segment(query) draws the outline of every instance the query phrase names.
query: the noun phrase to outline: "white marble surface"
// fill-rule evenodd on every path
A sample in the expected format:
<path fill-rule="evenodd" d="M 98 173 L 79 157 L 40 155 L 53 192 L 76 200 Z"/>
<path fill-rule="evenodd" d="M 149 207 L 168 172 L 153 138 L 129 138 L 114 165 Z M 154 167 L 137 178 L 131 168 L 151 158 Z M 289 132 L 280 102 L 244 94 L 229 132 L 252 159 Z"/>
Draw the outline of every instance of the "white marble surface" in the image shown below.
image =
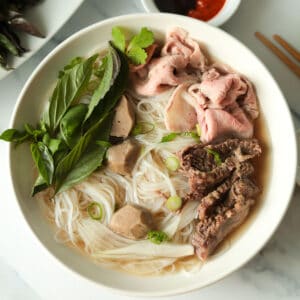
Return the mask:
<path fill-rule="evenodd" d="M 53 258 L 42 248 L 29 231 L 16 208 L 6 176 L 7 160 L 7 148 L 5 144 L 0 142 L 0 189 L 1 193 L 0 210 L 0 300 L 23 299 L 27 300 L 44 299 L 129 299 L 106 291 L 87 281 L 80 279 L 55 262 Z M 245 266 L 225 279 L 207 288 L 188 294 L 189 299 L 265 299 L 300 299 L 300 189 L 296 188 L 295 193 L 287 213 L 282 223 L 270 241 L 260 253 Z M 240 8 L 235 16 L 223 26 L 223 29 L 240 39 L 265 63 L 279 83 L 294 113 L 295 126 L 300 127 L 300 102 L 300 89 L 299 80 L 275 57 L 258 42 L 253 35 L 254 31 L 258 30 L 270 36 L 274 33 L 282 34 L 292 43 L 300 49 L 299 29 L 300 25 L 300 0 L 283 0 L 243 0 Z M 19 69 L 0 82 L 0 132 L 8 127 L 10 117 L 19 92 L 30 74 L 47 53 L 68 36 L 85 26 L 108 17 L 123 14 L 142 11 L 139 0 L 87 0 L 70 20 L 46 46 Z M 178 296 L 171 299 L 184 299 L 188 296 Z"/>

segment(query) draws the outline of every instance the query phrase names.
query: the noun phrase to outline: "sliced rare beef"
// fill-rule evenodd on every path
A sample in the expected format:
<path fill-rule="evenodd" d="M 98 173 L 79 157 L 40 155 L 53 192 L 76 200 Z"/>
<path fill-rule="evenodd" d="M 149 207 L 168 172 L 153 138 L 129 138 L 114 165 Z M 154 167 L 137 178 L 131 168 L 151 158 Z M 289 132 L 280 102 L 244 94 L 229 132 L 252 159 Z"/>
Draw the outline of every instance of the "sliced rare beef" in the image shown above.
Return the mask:
<path fill-rule="evenodd" d="M 192 243 L 195 248 L 196 253 L 201 260 L 206 260 L 210 254 L 211 255 L 222 240 L 234 229 L 243 223 L 247 216 L 251 207 L 255 202 L 255 198 L 259 191 L 255 184 L 250 179 L 246 178 L 244 179 L 240 179 L 234 182 L 232 186 L 226 194 L 225 190 L 217 195 L 219 204 L 209 210 L 211 211 L 206 215 L 202 215 L 197 226 L 192 239 Z M 212 193 L 205 197 L 211 197 L 215 199 L 216 195 L 213 191 Z"/>
<path fill-rule="evenodd" d="M 145 64 L 138 68 L 130 68 L 130 81 L 133 89 L 136 94 L 144 96 L 151 96 L 159 94 L 172 87 L 175 87 L 182 83 L 189 82 L 198 82 L 202 72 L 206 69 L 206 59 L 200 48 L 199 43 L 192 39 L 185 30 L 178 28 L 174 28 L 167 33 L 166 40 L 159 57 L 152 56 Z M 150 54 L 154 53 L 155 48 Z"/>
<path fill-rule="evenodd" d="M 249 160 L 254 157 L 260 155 L 261 151 L 261 147 L 256 139 L 228 139 L 222 143 L 210 145 L 206 145 L 197 144 L 186 148 L 180 153 L 181 163 L 181 169 L 184 175 L 188 178 L 189 182 L 190 191 L 185 200 L 195 200 L 199 201 L 198 212 L 198 223 L 193 237 L 192 242 L 200 259 L 205 260 L 215 250 L 217 246 L 231 231 L 242 223 L 248 214 L 250 207 L 256 202 L 254 197 L 258 194 L 259 189 L 249 177 L 253 174 L 254 170 L 253 166 Z"/>

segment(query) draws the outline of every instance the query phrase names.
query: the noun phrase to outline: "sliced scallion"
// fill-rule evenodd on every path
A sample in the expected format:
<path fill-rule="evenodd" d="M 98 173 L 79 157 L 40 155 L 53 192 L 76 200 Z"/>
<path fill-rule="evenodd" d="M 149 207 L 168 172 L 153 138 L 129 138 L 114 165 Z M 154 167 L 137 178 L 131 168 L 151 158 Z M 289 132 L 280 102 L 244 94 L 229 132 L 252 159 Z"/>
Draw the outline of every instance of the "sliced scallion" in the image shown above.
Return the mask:
<path fill-rule="evenodd" d="M 101 205 L 99 203 L 95 202 L 91 202 L 88 206 L 87 208 L 87 212 L 89 215 L 93 220 L 101 220 L 103 215 L 103 211 Z"/>
<path fill-rule="evenodd" d="M 219 153 L 209 148 L 206 148 L 206 150 L 209 154 L 213 155 L 214 159 L 215 162 L 218 166 L 222 164 L 222 160 Z"/>
<path fill-rule="evenodd" d="M 171 156 L 169 157 L 165 160 L 165 164 L 168 170 L 172 171 L 176 171 L 179 167 L 180 166 L 179 159 L 175 156 Z"/>
<path fill-rule="evenodd" d="M 199 137 L 197 133 L 193 131 L 189 131 L 187 132 L 183 132 L 181 135 L 181 136 L 190 137 L 198 141 L 199 139 Z"/>
<path fill-rule="evenodd" d="M 202 134 L 201 129 L 201 128 L 199 124 L 196 124 L 196 131 L 198 136 L 201 137 L 201 132 Z"/>
<path fill-rule="evenodd" d="M 176 211 L 181 208 L 182 204 L 182 200 L 179 196 L 175 195 L 176 196 L 172 196 L 167 199 L 166 203 L 166 207 L 171 211 Z"/>
<path fill-rule="evenodd" d="M 160 244 L 165 241 L 168 241 L 169 239 L 168 235 L 165 233 L 166 232 L 153 230 L 148 232 L 147 237 L 151 242 L 156 244 Z"/>
<path fill-rule="evenodd" d="M 132 131 L 132 135 L 134 136 L 142 134 L 146 134 L 154 130 L 155 126 L 153 123 L 147 122 L 138 122 L 135 126 Z"/>
<path fill-rule="evenodd" d="M 169 134 L 162 137 L 161 142 L 161 143 L 173 141 L 179 134 L 180 133 L 173 132 Z"/>

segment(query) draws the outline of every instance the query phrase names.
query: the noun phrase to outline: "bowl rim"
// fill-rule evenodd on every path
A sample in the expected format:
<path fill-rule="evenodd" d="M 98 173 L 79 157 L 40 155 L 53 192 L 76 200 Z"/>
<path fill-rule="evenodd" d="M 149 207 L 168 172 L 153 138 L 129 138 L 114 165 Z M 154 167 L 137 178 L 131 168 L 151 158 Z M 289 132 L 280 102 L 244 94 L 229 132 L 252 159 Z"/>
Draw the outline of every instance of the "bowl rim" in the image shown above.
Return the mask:
<path fill-rule="evenodd" d="M 8 158 L 10 183 L 13 188 L 15 198 L 17 206 L 32 234 L 45 253 L 49 256 L 67 271 L 73 273 L 76 277 L 84 280 L 94 285 L 102 287 L 110 291 L 121 295 L 150 297 L 167 296 L 177 295 L 194 291 L 210 285 L 219 281 L 239 269 L 251 260 L 262 248 L 269 241 L 280 224 L 289 206 L 293 193 L 296 179 L 297 161 L 296 133 L 294 125 L 292 121 L 292 116 L 286 100 L 277 82 L 261 60 L 247 47 L 235 37 L 226 32 L 221 29 L 202 22 L 207 26 L 215 28 L 213 30 L 219 31 L 229 39 L 235 42 L 258 61 L 263 69 L 270 77 L 277 88 L 280 96 L 282 97 L 284 106 L 288 115 L 287 120 L 293 128 L 293 136 L 292 143 L 289 148 L 293 148 L 291 157 L 295 163 L 291 170 L 293 180 L 286 188 L 288 191 L 284 207 L 278 214 L 277 220 L 273 221 L 273 226 L 266 237 L 259 242 L 252 250 L 243 261 L 235 264 L 226 270 L 220 272 L 209 281 L 202 285 L 196 284 L 186 287 L 179 287 L 175 289 L 163 291 L 143 292 L 122 288 L 108 286 L 83 275 L 68 265 L 49 250 L 46 246 L 35 233 L 28 221 L 17 195 L 17 191 L 15 183 L 13 180 L 12 157 L 13 145 L 9 144 Z M 56 55 L 67 45 L 71 42 L 100 26 L 112 24 L 116 22 L 125 22 L 129 19 L 142 18 L 160 18 L 166 16 L 179 19 L 191 19 L 190 17 L 167 13 L 136 13 L 134 14 L 129 14 L 106 19 L 90 25 L 73 34 L 53 49 L 38 65 L 27 80 L 19 95 L 12 114 L 10 122 L 10 128 L 14 127 L 20 104 L 23 100 L 24 95 L 39 71 Z"/>
<path fill-rule="evenodd" d="M 240 5 L 241 1 L 242 0 L 226 0 L 223 7 L 221 9 L 216 15 L 207 21 L 204 22 L 214 26 L 220 26 L 227 22 L 236 12 Z M 162 13 L 164 12 L 160 11 L 156 4 L 154 0 L 141 0 L 142 5 L 145 11 L 149 13 Z"/>

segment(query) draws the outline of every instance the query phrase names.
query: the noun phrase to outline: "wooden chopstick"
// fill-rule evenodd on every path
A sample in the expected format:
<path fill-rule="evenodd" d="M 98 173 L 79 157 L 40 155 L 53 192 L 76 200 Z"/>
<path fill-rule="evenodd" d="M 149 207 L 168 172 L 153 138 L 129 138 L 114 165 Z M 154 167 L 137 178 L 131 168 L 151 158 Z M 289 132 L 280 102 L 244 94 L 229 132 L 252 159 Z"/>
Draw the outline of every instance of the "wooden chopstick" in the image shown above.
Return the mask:
<path fill-rule="evenodd" d="M 276 46 L 267 38 L 264 35 L 259 32 L 255 32 L 255 36 L 268 48 L 284 63 L 288 66 L 291 71 L 295 73 L 299 78 L 300 76 L 300 67 L 298 66 Z"/>
<path fill-rule="evenodd" d="M 283 38 L 280 35 L 276 34 L 272 36 L 274 37 L 273 38 L 285 49 L 298 61 L 300 62 L 300 52 L 298 51 L 292 46 Z"/>

